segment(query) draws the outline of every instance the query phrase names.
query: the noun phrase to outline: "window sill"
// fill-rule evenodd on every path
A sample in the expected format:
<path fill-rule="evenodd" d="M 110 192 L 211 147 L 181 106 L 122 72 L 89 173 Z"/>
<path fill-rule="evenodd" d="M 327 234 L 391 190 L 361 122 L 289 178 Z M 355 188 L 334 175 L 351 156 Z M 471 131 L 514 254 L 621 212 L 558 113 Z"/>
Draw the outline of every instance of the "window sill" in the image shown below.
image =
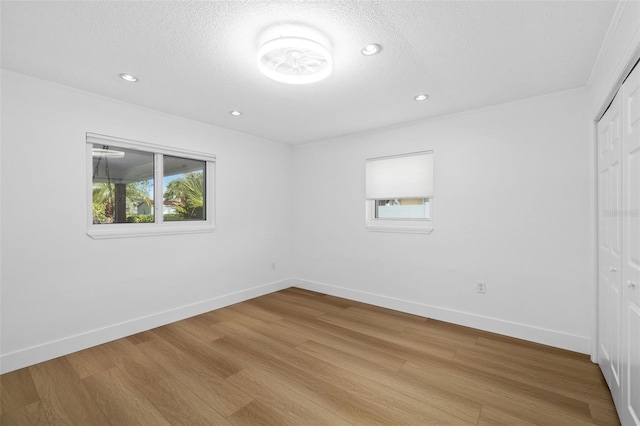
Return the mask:
<path fill-rule="evenodd" d="M 110 239 L 119 238 L 142 237 L 166 235 L 171 235 L 188 234 L 213 232 L 216 228 L 213 224 L 203 223 L 194 224 L 185 222 L 183 223 L 171 223 L 173 224 L 164 223 L 160 226 L 151 224 L 128 224 L 116 225 L 112 224 L 100 225 L 94 225 L 87 231 L 87 235 L 94 239 Z"/>
<path fill-rule="evenodd" d="M 365 227 L 368 231 L 377 232 L 405 233 L 425 234 L 429 234 L 433 232 L 433 228 L 430 224 L 422 226 L 390 225 L 387 224 L 383 225 L 371 224 L 367 224 Z"/>

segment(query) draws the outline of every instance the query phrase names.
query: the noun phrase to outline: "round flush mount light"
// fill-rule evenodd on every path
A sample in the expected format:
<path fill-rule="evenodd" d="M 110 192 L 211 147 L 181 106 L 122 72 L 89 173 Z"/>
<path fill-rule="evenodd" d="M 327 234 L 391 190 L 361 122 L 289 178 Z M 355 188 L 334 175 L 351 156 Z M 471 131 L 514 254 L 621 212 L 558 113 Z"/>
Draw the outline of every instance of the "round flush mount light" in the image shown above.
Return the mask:
<path fill-rule="evenodd" d="M 413 98 L 417 101 L 423 101 L 427 99 L 428 99 L 429 96 L 426 94 L 420 94 L 418 95 L 417 95 Z"/>
<path fill-rule="evenodd" d="M 309 39 L 297 37 L 281 37 L 267 42 L 260 47 L 257 57 L 257 66 L 262 73 L 273 80 L 289 84 L 307 84 L 316 82 L 326 78 L 332 73 L 333 62 L 330 52 L 322 45 Z"/>
<path fill-rule="evenodd" d="M 232 110 L 228 113 L 233 116 L 239 116 L 243 114 L 240 111 L 236 110 Z"/>
<path fill-rule="evenodd" d="M 120 76 L 123 80 L 130 82 L 137 82 L 138 80 L 138 78 L 130 74 L 125 73 L 121 73 Z"/>
<path fill-rule="evenodd" d="M 378 54 L 382 49 L 382 47 L 378 44 L 372 43 L 366 45 L 361 49 L 361 53 L 366 56 L 372 56 Z"/>

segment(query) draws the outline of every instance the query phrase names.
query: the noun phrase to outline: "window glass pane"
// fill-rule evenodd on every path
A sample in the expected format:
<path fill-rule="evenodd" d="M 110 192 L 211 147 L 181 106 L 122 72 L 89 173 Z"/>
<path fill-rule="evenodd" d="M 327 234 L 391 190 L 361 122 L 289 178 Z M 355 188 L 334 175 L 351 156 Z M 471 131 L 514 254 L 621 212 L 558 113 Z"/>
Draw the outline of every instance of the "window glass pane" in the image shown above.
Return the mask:
<path fill-rule="evenodd" d="M 375 217 L 379 219 L 430 219 L 429 206 L 429 198 L 418 198 L 416 199 L 404 199 L 382 200 L 375 200 L 375 208 L 376 212 Z"/>
<path fill-rule="evenodd" d="M 163 189 L 163 217 L 165 221 L 206 220 L 206 215 L 205 209 L 206 201 L 205 178 L 206 162 L 202 161 L 170 156 L 163 156 L 164 164 Z"/>
<path fill-rule="evenodd" d="M 93 171 L 92 175 L 93 193 L 93 224 L 123 223 L 154 223 L 153 206 L 154 176 L 154 154 L 135 150 L 103 145 L 92 144 Z"/>

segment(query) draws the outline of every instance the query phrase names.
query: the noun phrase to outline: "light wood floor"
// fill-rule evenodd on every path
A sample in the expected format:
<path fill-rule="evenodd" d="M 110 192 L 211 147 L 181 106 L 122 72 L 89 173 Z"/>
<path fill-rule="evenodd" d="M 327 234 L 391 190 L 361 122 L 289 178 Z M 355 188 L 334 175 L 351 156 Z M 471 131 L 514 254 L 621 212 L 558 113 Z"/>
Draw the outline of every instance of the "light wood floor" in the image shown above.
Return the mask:
<path fill-rule="evenodd" d="M 587 356 L 299 289 L 291 288 L 0 376 L 1 384 L 1 424 L 142 425 L 186 424 L 221 425 L 233 424 L 256 425 L 374 424 L 397 425 L 449 424 L 470 425 L 550 425 L 619 424 L 610 395 L 597 366 L 591 363 Z"/>

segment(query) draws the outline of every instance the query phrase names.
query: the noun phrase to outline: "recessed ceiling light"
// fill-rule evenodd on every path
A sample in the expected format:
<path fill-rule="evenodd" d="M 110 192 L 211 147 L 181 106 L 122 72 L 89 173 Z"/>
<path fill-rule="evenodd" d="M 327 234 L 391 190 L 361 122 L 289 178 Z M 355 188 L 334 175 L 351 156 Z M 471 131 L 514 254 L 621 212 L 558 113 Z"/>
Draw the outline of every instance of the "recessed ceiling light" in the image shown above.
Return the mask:
<path fill-rule="evenodd" d="M 288 84 L 307 84 L 319 81 L 329 76 L 332 71 L 333 61 L 330 52 L 322 45 L 312 40 L 296 37 L 281 37 L 267 42 L 259 49 L 257 57 L 257 65 L 260 71 L 271 79 Z"/>
<path fill-rule="evenodd" d="M 426 94 L 420 94 L 416 96 L 413 98 L 417 101 L 423 101 L 427 99 L 428 99 L 429 96 Z"/>
<path fill-rule="evenodd" d="M 232 116 L 238 116 L 242 115 L 241 111 L 233 110 L 229 112 Z"/>
<path fill-rule="evenodd" d="M 137 82 L 138 80 L 138 78 L 130 74 L 122 73 L 121 72 L 120 77 L 124 80 L 130 82 Z"/>
<path fill-rule="evenodd" d="M 366 56 L 370 56 L 378 54 L 382 49 L 382 47 L 378 44 L 372 43 L 366 45 L 361 49 L 361 53 Z"/>

